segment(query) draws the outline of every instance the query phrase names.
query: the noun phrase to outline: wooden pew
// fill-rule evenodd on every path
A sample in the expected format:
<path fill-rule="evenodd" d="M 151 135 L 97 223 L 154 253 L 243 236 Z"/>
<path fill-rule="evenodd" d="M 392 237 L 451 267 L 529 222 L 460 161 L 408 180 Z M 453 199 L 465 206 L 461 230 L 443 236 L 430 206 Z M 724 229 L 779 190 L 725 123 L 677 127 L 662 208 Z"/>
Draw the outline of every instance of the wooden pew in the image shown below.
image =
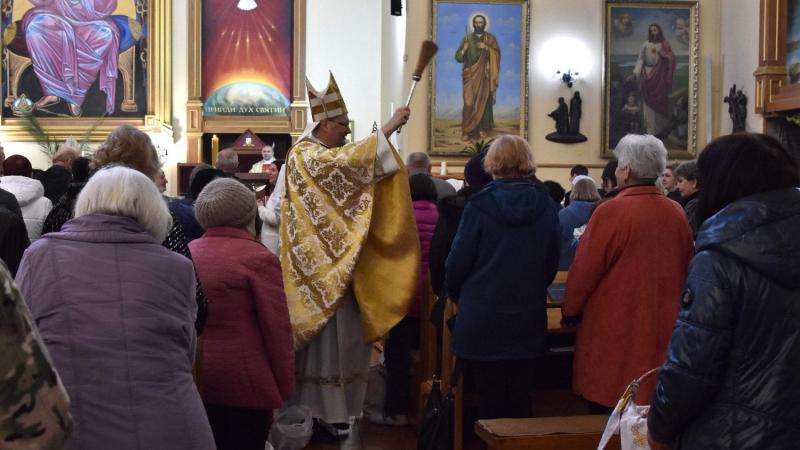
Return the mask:
<path fill-rule="evenodd" d="M 442 389 L 450 385 L 455 365 L 455 358 L 452 352 L 452 334 L 446 324 L 448 320 L 457 313 L 457 305 L 448 300 L 444 316 L 444 322 L 442 358 Z M 463 412 L 464 398 L 462 376 L 454 390 L 454 437 L 453 450 L 463 450 Z M 574 329 L 561 327 L 561 312 L 560 308 L 547 308 L 548 333 L 573 333 Z M 423 387 L 422 399 L 430 390 L 430 383 Z M 537 420 L 535 419 L 503 419 L 507 420 Z M 508 447 L 512 448 L 531 448 L 529 447 Z M 550 447 L 541 447 L 545 449 Z M 571 447 L 562 447 L 566 449 Z"/>
<path fill-rule="evenodd" d="M 567 281 L 568 271 L 558 271 L 551 285 L 551 288 L 548 288 L 547 295 L 547 308 L 560 307 L 563 300 L 563 298 L 555 298 L 552 294 L 551 290 L 553 285 L 566 285 Z"/>
<path fill-rule="evenodd" d="M 431 379 L 436 370 L 436 358 L 438 358 L 436 329 L 430 320 L 431 310 L 436 300 L 436 297 L 429 283 L 427 283 L 428 289 L 423 302 L 420 320 L 420 346 L 413 373 L 411 398 L 416 400 L 416 404 L 412 405 L 412 411 L 409 418 L 412 424 L 418 424 L 421 419 L 427 397 L 431 390 Z"/>
<path fill-rule="evenodd" d="M 595 450 L 600 440 L 607 419 L 606 415 L 586 415 L 581 416 L 480 420 L 475 423 L 475 430 L 477 434 L 487 445 L 489 450 L 526 450 L 530 449 L 545 450 Z M 605 449 L 610 450 L 620 450 L 619 436 L 614 436 Z"/>
<path fill-rule="evenodd" d="M 457 313 L 457 305 L 448 299 L 447 304 L 445 308 L 443 338 L 442 359 L 442 370 L 441 385 L 443 390 L 450 386 L 453 378 L 456 359 L 452 352 L 452 334 L 447 326 L 447 321 Z M 463 377 L 460 377 L 454 391 L 454 440 L 452 450 L 462 450 L 463 446 Z"/>

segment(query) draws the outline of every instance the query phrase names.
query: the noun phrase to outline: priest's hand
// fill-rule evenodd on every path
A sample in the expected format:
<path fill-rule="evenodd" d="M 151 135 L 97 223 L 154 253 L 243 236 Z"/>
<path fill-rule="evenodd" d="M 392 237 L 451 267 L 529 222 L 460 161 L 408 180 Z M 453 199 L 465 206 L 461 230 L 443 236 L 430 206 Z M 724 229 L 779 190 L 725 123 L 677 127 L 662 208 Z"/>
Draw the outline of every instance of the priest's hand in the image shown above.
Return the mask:
<path fill-rule="evenodd" d="M 382 130 L 387 139 L 399 128 L 407 123 L 410 117 L 410 109 L 408 106 L 404 106 L 397 109 L 390 120 L 383 126 Z"/>

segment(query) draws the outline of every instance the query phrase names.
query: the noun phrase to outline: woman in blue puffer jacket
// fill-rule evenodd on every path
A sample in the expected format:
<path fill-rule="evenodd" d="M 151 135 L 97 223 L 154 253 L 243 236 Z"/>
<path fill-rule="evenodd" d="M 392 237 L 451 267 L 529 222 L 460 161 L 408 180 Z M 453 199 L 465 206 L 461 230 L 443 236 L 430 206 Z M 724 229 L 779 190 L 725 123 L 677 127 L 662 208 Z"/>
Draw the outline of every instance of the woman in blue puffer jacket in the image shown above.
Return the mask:
<path fill-rule="evenodd" d="M 735 134 L 717 139 L 708 145 L 698 159 L 699 177 L 703 184 L 697 207 L 699 230 L 696 243 L 696 254 L 691 264 L 683 295 L 679 319 L 675 326 L 666 361 L 661 370 L 648 418 L 648 436 L 652 449 L 791 449 L 800 446 L 800 233 L 800 170 L 793 156 L 776 140 L 768 136 L 752 134 Z"/>
<path fill-rule="evenodd" d="M 600 197 L 596 184 L 592 178 L 582 175 L 578 175 L 572 180 L 573 188 L 571 194 L 571 200 L 570 205 L 558 212 L 558 218 L 560 223 L 561 235 L 559 270 L 564 271 L 568 270 L 574 258 L 579 240 Z"/>

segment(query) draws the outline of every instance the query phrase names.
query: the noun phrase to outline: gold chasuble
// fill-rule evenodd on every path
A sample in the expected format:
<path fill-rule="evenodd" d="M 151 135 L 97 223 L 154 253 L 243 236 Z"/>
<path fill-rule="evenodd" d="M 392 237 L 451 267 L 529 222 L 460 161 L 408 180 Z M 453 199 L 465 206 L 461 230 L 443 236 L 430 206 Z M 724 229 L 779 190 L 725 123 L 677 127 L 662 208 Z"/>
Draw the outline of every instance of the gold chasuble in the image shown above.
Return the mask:
<path fill-rule="evenodd" d="M 284 197 L 281 203 L 280 237 L 281 241 L 280 255 L 287 301 L 294 333 L 295 347 L 301 348 L 317 335 L 332 317 L 351 284 L 360 311 L 365 337 L 369 341 L 380 339 L 405 316 L 415 292 L 420 262 L 420 248 L 409 188 L 408 174 L 395 150 L 389 149 L 400 170 L 384 178 L 377 154 L 379 137 L 374 133 L 362 141 L 337 148 L 327 148 L 311 139 L 302 140 L 291 148 L 286 160 Z"/>

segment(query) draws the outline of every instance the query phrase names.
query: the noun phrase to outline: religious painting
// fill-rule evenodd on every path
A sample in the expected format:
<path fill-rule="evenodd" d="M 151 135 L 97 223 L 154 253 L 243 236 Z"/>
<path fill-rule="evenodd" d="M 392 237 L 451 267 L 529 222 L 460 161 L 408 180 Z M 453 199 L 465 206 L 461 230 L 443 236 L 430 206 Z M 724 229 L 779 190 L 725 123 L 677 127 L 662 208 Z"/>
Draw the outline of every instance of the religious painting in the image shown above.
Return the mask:
<path fill-rule="evenodd" d="M 800 0 L 788 0 L 788 20 L 786 46 L 787 50 L 786 60 L 787 66 L 787 71 L 790 85 L 800 82 Z"/>
<path fill-rule="evenodd" d="M 604 126 L 603 156 L 613 156 L 613 150 L 620 139 L 628 133 L 651 134 L 661 139 L 669 151 L 670 158 L 690 157 L 695 153 L 697 140 L 698 62 L 699 7 L 696 1 L 608 1 L 605 9 Z"/>
<path fill-rule="evenodd" d="M 2 77 L 3 117 L 21 116 L 28 113 L 41 118 L 115 117 L 119 118 L 132 117 L 143 118 L 149 112 L 147 61 L 151 61 L 148 48 L 152 41 L 148 36 L 148 17 L 152 0 L 3 0 L 2 23 L 4 68 Z"/>
<path fill-rule="evenodd" d="M 293 54 L 293 0 L 203 0 L 202 5 L 203 11 L 202 48 L 202 92 L 204 116 L 289 116 L 292 96 Z"/>
<path fill-rule="evenodd" d="M 527 137 L 528 92 L 527 73 L 529 30 L 528 0 L 433 0 L 433 25 L 432 36 L 440 48 L 432 66 L 430 147 L 431 153 L 441 155 L 457 155 L 481 142 L 487 142 L 500 134 L 513 134 Z"/>

